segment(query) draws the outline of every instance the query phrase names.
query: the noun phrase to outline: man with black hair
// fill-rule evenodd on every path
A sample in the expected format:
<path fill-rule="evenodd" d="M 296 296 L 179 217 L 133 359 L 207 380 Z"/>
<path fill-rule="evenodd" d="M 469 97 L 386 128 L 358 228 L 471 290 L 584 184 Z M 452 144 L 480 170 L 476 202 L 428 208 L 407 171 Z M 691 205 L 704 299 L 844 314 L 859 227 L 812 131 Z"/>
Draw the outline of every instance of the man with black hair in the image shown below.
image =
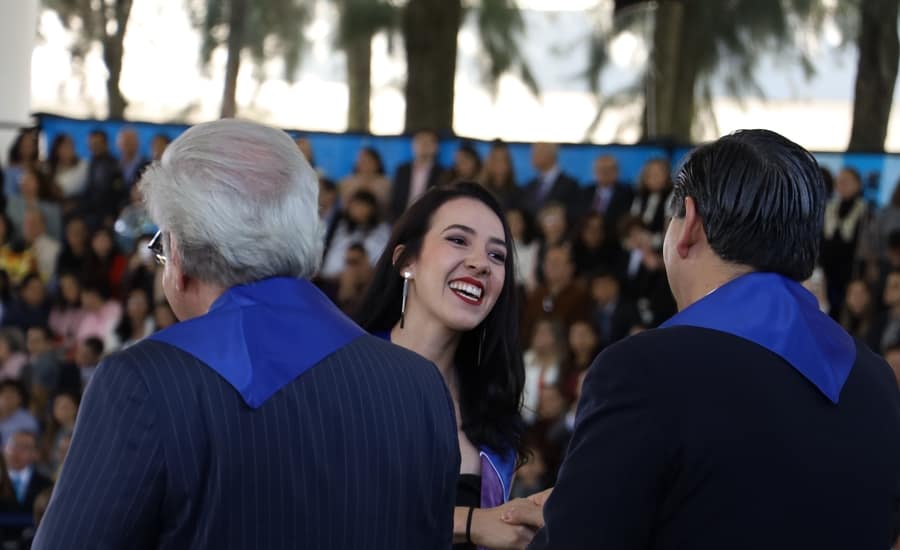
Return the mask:
<path fill-rule="evenodd" d="M 125 185 L 118 160 L 110 153 L 107 134 L 102 129 L 94 129 L 89 134 L 89 148 L 91 155 L 88 167 L 87 181 L 82 199 L 83 210 L 90 226 L 97 228 L 105 221 L 114 221 L 118 209 L 125 195 Z"/>
<path fill-rule="evenodd" d="M 900 500 L 900 395 L 894 375 L 886 363 L 819 310 L 815 298 L 799 284 L 811 275 L 818 255 L 826 195 L 818 165 L 807 151 L 774 132 L 748 129 L 694 150 L 680 171 L 673 192 L 673 217 L 666 234 L 662 255 L 679 312 L 657 330 L 646 331 L 607 348 L 599 355 L 585 379 L 571 442 L 555 488 L 544 508 L 545 525 L 529 548 L 704 549 L 814 548 L 821 549 L 883 549 L 895 542 Z"/>
<path fill-rule="evenodd" d="M 39 427 L 35 417 L 28 412 L 29 396 L 23 384 L 16 380 L 7 379 L 0 382 L 0 444 L 5 443 L 15 433 L 19 431 L 29 431 L 36 432 Z"/>
<path fill-rule="evenodd" d="M 394 221 L 400 217 L 409 205 L 416 201 L 426 190 L 438 184 L 445 169 L 438 163 L 439 141 L 438 134 L 431 130 L 423 129 L 414 133 L 412 137 L 412 147 L 414 156 L 412 160 L 399 166 L 396 171 L 392 185 L 389 208 L 389 220 Z"/>

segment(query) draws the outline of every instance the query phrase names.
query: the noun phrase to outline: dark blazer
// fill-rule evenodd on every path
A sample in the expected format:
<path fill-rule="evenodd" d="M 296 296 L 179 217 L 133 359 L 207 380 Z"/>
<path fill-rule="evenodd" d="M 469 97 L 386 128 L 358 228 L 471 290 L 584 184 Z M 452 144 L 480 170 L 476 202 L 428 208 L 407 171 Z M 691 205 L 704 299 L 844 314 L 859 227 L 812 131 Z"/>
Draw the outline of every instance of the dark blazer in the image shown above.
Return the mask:
<path fill-rule="evenodd" d="M 753 342 L 718 331 L 691 327 L 675 327 L 643 333 L 611 346 L 596 359 L 584 383 L 573 436 L 555 488 L 544 509 L 545 527 L 536 536 L 529 549 L 748 549 L 888 549 L 893 542 L 900 492 L 900 391 L 888 365 L 857 342 L 857 358 L 836 406 L 786 361 Z"/>
<path fill-rule="evenodd" d="M 53 481 L 34 469 L 25 492 L 25 497 L 24 502 L 18 504 L 19 508 L 18 511 L 24 514 L 33 514 L 34 504 L 37 497 L 44 490 L 53 486 Z"/>
<path fill-rule="evenodd" d="M 540 177 L 531 180 L 520 195 L 520 206 L 534 217 L 541 207 L 550 202 L 559 202 L 565 206 L 570 224 L 578 217 L 582 210 L 580 205 L 581 195 L 577 182 L 561 170 L 551 188 L 543 198 L 540 197 L 541 181 Z"/>
<path fill-rule="evenodd" d="M 605 211 L 597 212 L 603 215 L 607 233 L 607 238 L 619 239 L 618 224 L 625 216 L 629 214 L 634 200 L 634 192 L 632 187 L 618 182 L 614 187 L 610 198 L 607 203 Z M 593 211 L 595 198 L 598 191 L 598 186 L 596 182 L 592 182 L 591 186 L 583 188 L 582 195 L 583 215 Z"/>
<path fill-rule="evenodd" d="M 412 163 L 410 162 L 401 165 L 397 168 L 391 189 L 391 193 L 389 203 L 389 221 L 396 221 L 404 212 L 407 208 L 411 186 L 412 170 Z M 432 165 L 426 185 L 426 189 L 436 186 L 439 182 L 444 171 L 443 167 L 435 161 Z"/>
<path fill-rule="evenodd" d="M 49 508 L 39 528 L 34 548 L 144 549 L 267 549 L 450 548 L 454 500 L 460 462 L 452 402 L 437 368 L 418 355 L 366 334 L 335 352 L 291 382 L 256 409 L 249 408 L 234 387 L 196 358 L 164 343 L 146 340 L 105 360 L 90 383 L 77 422 L 73 440 Z"/>

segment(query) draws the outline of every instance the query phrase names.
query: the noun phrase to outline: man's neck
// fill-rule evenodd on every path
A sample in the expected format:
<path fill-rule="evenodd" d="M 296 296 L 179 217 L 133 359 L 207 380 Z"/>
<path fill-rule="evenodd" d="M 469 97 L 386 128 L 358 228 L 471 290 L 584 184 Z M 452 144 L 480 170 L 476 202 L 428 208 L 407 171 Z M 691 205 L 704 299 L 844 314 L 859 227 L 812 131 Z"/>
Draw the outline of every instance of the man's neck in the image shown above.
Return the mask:
<path fill-rule="evenodd" d="M 694 270 L 698 276 L 693 277 L 684 292 L 681 300 L 676 300 L 680 311 L 713 292 L 720 287 L 739 277 L 752 272 L 754 270 L 747 266 L 727 264 L 718 261 L 717 264 Z"/>

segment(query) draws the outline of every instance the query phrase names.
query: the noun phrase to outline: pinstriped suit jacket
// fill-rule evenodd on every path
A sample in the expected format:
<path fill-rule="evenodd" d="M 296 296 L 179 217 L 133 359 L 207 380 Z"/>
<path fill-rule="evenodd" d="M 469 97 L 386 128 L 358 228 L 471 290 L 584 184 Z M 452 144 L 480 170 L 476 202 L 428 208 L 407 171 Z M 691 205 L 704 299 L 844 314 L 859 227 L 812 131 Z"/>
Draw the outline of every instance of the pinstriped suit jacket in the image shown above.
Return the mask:
<path fill-rule="evenodd" d="M 257 410 L 248 407 L 237 392 L 213 370 L 190 355 L 163 343 L 147 340 L 108 358 L 96 373 L 86 393 L 71 446 L 49 508 L 37 534 L 35 549 L 289 549 L 450 549 L 453 507 L 460 460 L 452 402 L 437 368 L 419 356 L 366 334 L 320 362 L 276 393 Z"/>

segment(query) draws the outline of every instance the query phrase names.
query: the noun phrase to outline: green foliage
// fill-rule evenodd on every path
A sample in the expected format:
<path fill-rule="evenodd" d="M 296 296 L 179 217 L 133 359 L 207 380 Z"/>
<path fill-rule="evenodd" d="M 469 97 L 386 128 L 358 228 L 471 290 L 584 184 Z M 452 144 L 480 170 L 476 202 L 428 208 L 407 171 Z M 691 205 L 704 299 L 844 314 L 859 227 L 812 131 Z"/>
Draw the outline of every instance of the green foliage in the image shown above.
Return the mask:
<path fill-rule="evenodd" d="M 482 71 L 493 92 L 496 92 L 496 87 L 500 77 L 507 72 L 515 72 L 535 95 L 539 95 L 539 86 L 518 45 L 518 37 L 524 32 L 524 24 L 521 13 L 514 0 L 482 0 L 476 10 L 477 27 L 486 56 Z"/>

